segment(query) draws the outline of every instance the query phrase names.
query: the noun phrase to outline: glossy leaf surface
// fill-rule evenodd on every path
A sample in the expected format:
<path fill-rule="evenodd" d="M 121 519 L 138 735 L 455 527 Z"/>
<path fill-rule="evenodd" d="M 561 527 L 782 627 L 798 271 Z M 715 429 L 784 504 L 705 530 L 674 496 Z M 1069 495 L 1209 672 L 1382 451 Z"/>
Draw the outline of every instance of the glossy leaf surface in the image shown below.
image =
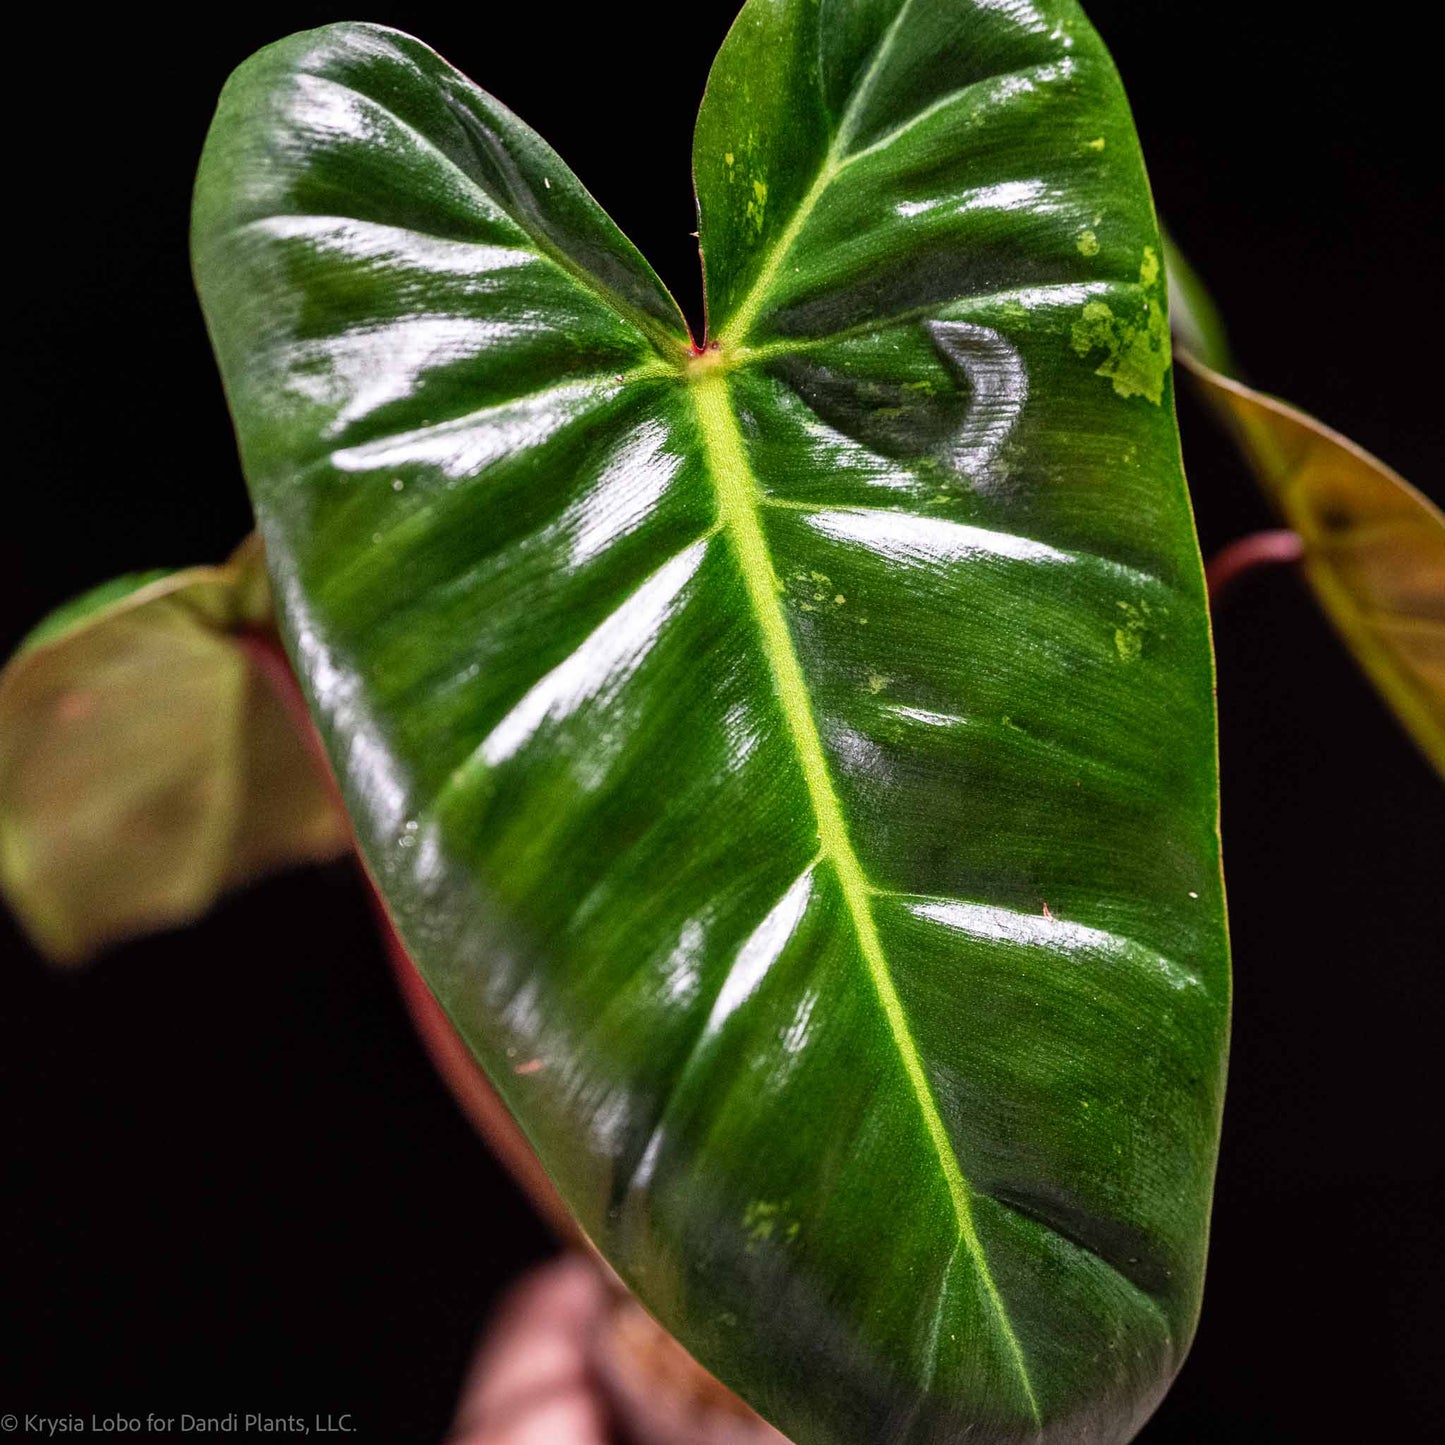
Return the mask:
<path fill-rule="evenodd" d="M 1225 332 L 1212 298 L 1182 256 L 1171 245 L 1168 258 L 1173 323 L 1191 375 L 1238 442 L 1263 490 L 1303 544 L 1303 571 L 1318 600 L 1363 670 L 1436 769 L 1445 777 L 1445 518 L 1439 507 L 1372 454 L 1308 414 L 1237 379 Z"/>
<path fill-rule="evenodd" d="M 1208 625 L 1173 416 L 1160 245 L 1129 112 L 1110 61 L 1075 5 L 1058 0 L 752 0 L 717 58 L 697 126 L 695 157 L 711 338 L 697 355 L 654 273 L 535 133 L 415 40 L 368 26 L 338 26 L 290 38 L 247 62 L 225 91 L 197 183 L 194 259 L 293 653 L 372 870 L 426 979 L 490 1073 L 583 1226 L 642 1299 L 705 1364 L 798 1441 L 1128 1439 L 1178 1368 L 1197 1314 L 1220 1105 L 1228 1005 Z"/>
<path fill-rule="evenodd" d="M 57 962 L 79 962 L 109 943 L 198 917 L 227 889 L 283 866 L 337 856 L 349 847 L 348 829 L 287 711 L 237 638 L 249 629 L 270 627 L 271 607 L 262 551 L 253 538 L 226 565 L 116 579 L 59 610 L 33 631 L 0 675 L 0 887 L 40 948 Z"/>

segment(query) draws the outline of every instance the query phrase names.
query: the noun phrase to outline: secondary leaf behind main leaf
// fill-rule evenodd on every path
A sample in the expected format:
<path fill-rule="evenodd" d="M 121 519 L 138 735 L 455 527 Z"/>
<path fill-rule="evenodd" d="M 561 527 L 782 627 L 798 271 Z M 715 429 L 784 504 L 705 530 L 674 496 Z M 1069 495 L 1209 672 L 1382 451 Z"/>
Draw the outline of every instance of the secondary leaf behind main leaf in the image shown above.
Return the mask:
<path fill-rule="evenodd" d="M 712 340 L 694 357 L 665 291 L 555 156 L 522 124 L 415 41 L 374 27 L 340 26 L 291 38 L 247 63 L 226 89 L 197 186 L 195 261 L 294 655 L 373 869 L 410 950 L 608 1260 L 696 1355 L 797 1440 L 1126 1440 L 1178 1368 L 1198 1307 L 1229 995 L 1217 845 L 1210 658 L 1200 575 L 1173 423 L 1157 233 L 1127 108 L 1107 56 L 1073 3 L 753 0 L 714 65 L 695 145 Z"/>
<path fill-rule="evenodd" d="M 1377 458 L 1315 418 L 1284 401 L 1253 389 L 1238 378 L 1218 311 L 1197 275 L 1174 247 L 1167 246 L 1173 324 L 1188 369 L 1208 402 L 1236 439 L 1266 495 L 1303 544 L 1303 572 L 1323 608 L 1373 684 L 1435 768 L 1445 777 L 1445 517 L 1439 507 Z"/>
<path fill-rule="evenodd" d="M 324 777 L 249 646 L 272 632 L 271 606 L 262 550 L 251 536 L 223 566 L 138 574 L 106 583 L 57 610 L 32 631 L 0 672 L 0 888 L 40 949 L 56 963 L 78 963 L 122 939 L 195 920 L 229 890 L 283 867 L 333 858 L 349 850 L 349 836 Z"/>

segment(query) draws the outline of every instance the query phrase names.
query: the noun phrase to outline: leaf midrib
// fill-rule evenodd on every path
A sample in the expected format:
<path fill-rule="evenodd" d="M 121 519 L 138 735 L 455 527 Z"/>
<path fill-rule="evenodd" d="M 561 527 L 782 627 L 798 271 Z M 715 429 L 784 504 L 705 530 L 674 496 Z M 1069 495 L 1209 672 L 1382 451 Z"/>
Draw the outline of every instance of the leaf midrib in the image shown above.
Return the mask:
<path fill-rule="evenodd" d="M 944 1124 L 882 946 L 872 908 L 873 889 L 854 850 L 813 711 L 812 700 L 779 598 L 779 583 L 761 521 L 759 488 L 750 466 L 723 369 L 695 372 L 691 388 L 705 456 L 716 494 L 719 523 L 732 544 L 770 672 L 817 823 L 821 855 L 833 865 L 867 970 L 942 1172 L 961 1239 L 991 1305 L 1035 1422 L 1042 1421 L 1022 1351 L 991 1271 L 973 1217 L 971 1188 L 966 1180 Z"/>

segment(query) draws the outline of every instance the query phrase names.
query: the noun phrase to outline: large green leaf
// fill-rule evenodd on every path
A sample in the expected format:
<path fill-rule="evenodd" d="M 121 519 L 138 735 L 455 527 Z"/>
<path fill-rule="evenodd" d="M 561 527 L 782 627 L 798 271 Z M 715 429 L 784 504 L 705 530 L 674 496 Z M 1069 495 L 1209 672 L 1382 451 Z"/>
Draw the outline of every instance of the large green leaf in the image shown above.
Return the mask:
<path fill-rule="evenodd" d="M 716 61 L 697 128 L 695 160 L 712 339 L 695 355 L 675 306 L 643 260 L 536 134 L 413 39 L 353 24 L 293 36 L 243 65 L 224 92 L 198 180 L 193 253 L 294 657 L 379 886 L 428 983 L 489 1071 L 583 1226 L 642 1299 L 702 1361 L 797 1440 L 1127 1440 L 1158 1399 L 1186 1350 L 1198 1308 L 1223 1077 L 1229 982 L 1217 835 L 1212 672 L 1202 580 L 1177 448 L 1157 229 L 1124 95 L 1101 43 L 1069 0 L 751 0 Z"/>

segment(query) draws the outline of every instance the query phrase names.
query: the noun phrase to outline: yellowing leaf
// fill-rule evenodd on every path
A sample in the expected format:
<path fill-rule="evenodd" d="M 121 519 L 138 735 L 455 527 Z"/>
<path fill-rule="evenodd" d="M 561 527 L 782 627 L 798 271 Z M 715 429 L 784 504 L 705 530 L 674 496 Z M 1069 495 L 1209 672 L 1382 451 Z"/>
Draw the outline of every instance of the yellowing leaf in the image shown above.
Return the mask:
<path fill-rule="evenodd" d="M 1439 508 L 1379 460 L 1306 413 L 1226 377 L 1181 350 L 1180 358 L 1230 425 L 1263 486 L 1287 523 L 1304 541 L 1303 568 L 1324 609 L 1373 682 L 1436 768 L 1445 775 L 1445 518 Z"/>

